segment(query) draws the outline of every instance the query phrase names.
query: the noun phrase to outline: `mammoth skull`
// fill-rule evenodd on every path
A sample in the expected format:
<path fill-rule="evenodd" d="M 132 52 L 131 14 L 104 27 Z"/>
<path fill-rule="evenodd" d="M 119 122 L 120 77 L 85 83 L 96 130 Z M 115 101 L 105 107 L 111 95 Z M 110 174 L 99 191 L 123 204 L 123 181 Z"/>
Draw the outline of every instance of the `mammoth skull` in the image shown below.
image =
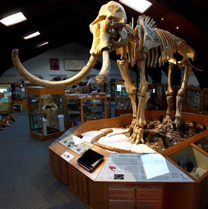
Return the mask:
<path fill-rule="evenodd" d="M 103 64 L 102 68 L 100 72 L 97 76 L 96 79 L 97 83 L 102 83 L 107 80 L 108 75 L 110 71 L 110 64 L 109 51 L 115 50 L 115 49 L 119 48 L 125 44 L 127 40 L 127 32 L 124 26 L 126 25 L 127 19 L 126 14 L 124 9 L 119 3 L 112 1 L 111 1 L 106 4 L 102 6 L 97 17 L 90 25 L 90 30 L 93 35 L 93 41 L 92 46 L 90 52 L 92 55 L 96 55 L 102 53 L 103 57 Z M 121 39 L 120 42 L 116 41 L 118 37 L 118 33 L 119 34 Z"/>
<path fill-rule="evenodd" d="M 12 60 L 15 66 L 22 76 L 31 82 L 36 84 L 42 86 L 50 88 L 59 88 L 68 87 L 78 83 L 88 75 L 93 68 L 97 61 L 99 55 L 102 54 L 103 56 L 103 63 L 102 68 L 99 74 L 97 75 L 96 80 L 99 83 L 103 83 L 104 79 L 105 81 L 110 71 L 110 63 L 109 52 L 121 47 L 126 43 L 127 39 L 127 32 L 125 26 L 127 20 L 125 11 L 123 7 L 119 3 L 111 1 L 106 4 L 102 6 L 97 17 L 90 25 L 90 30 L 93 35 L 93 41 L 92 46 L 90 52 L 91 56 L 88 62 L 78 74 L 68 79 L 60 81 L 53 81 L 43 80 L 29 73 L 23 66 L 20 61 L 18 57 L 18 49 L 13 50 L 12 55 Z"/>
<path fill-rule="evenodd" d="M 57 105 L 55 103 L 53 96 L 49 94 L 50 95 L 42 95 L 42 100 L 43 104 L 42 109 L 46 116 L 47 122 L 47 126 L 50 127 L 55 127 L 56 123 L 56 113 L 58 109 Z"/>

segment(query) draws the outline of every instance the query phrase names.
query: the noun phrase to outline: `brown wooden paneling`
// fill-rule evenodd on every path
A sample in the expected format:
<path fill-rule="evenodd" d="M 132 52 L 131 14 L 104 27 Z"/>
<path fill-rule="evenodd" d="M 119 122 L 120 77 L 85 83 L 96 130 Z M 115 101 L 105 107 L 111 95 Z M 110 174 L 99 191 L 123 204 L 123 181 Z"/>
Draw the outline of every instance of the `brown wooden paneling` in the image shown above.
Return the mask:
<path fill-rule="evenodd" d="M 90 180 L 89 181 L 89 204 L 90 208 L 97 209 L 95 208 L 103 209 L 107 209 L 108 207 L 108 184 L 105 182 L 97 182 Z"/>
<path fill-rule="evenodd" d="M 109 209 L 135 209 L 135 200 L 109 200 Z"/>
<path fill-rule="evenodd" d="M 81 198 L 87 203 L 88 203 L 88 197 L 89 193 L 88 188 L 88 178 L 84 175 L 83 175 L 79 172 L 77 172 L 78 182 L 78 194 L 80 197 Z"/>
<path fill-rule="evenodd" d="M 194 207 L 194 199 L 195 199 L 194 195 L 195 183 L 167 183 L 165 184 L 164 201 L 164 209 L 193 209 Z"/>

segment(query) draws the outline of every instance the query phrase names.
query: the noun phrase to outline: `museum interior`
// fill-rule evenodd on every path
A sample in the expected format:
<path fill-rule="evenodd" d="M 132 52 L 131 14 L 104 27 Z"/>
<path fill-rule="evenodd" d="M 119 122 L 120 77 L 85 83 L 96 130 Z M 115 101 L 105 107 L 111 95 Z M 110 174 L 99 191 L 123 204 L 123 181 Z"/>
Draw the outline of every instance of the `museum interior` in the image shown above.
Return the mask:
<path fill-rule="evenodd" d="M 113 1 L 95 0 L 90 1 L 78 0 L 0 0 L 1 63 L 0 70 L 0 183 L 0 209 L 88 209 L 208 209 L 208 72 L 207 65 L 208 33 L 206 15 L 208 11 L 208 2 L 201 0 L 117 0 Z"/>

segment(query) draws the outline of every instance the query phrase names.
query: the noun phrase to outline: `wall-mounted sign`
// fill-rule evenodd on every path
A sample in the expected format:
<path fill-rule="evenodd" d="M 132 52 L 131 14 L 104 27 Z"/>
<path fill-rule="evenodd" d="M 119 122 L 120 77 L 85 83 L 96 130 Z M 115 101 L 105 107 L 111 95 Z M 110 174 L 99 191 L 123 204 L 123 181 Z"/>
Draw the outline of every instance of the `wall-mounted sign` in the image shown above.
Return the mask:
<path fill-rule="evenodd" d="M 69 71 L 73 71 L 80 70 L 85 66 L 85 60 L 64 60 L 64 69 Z"/>

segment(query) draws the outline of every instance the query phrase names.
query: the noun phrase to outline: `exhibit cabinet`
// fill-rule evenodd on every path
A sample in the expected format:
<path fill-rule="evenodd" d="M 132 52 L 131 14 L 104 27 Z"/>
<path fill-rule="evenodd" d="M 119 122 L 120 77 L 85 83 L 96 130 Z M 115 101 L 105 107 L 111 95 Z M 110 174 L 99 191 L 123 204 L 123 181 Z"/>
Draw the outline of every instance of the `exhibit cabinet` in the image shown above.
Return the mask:
<path fill-rule="evenodd" d="M 0 127 L 10 123 L 10 120 L 13 115 L 13 103 L 12 98 L 11 85 L 9 84 L 1 84 L 0 87 Z"/>
<path fill-rule="evenodd" d="M 129 97 L 126 91 L 125 86 L 123 82 L 117 82 L 119 81 L 115 82 L 115 90 L 115 115 L 116 117 L 132 113 L 131 102 Z"/>
<path fill-rule="evenodd" d="M 202 93 L 201 89 L 199 88 L 201 87 L 188 86 L 186 89 L 184 97 L 184 101 L 182 107 L 182 111 L 186 112 L 190 112 L 195 113 L 197 114 L 201 112 Z"/>
<path fill-rule="evenodd" d="M 26 88 L 26 84 L 24 83 L 20 84 L 16 83 L 14 84 L 13 85 L 13 108 L 15 112 L 22 112 L 28 109 L 28 102 Z"/>
<path fill-rule="evenodd" d="M 67 124 L 67 128 L 83 123 L 87 121 L 106 118 L 111 117 L 111 94 L 99 93 L 95 94 L 67 94 L 65 98 L 66 114 L 67 118 L 66 122 Z"/>
<path fill-rule="evenodd" d="M 208 88 L 203 88 L 203 91 L 201 93 L 201 107 L 200 112 L 201 110 L 202 114 L 204 114 L 208 115 Z"/>
<path fill-rule="evenodd" d="M 167 89 L 167 84 L 149 84 L 148 86 L 148 90 L 150 93 L 150 99 L 148 100 L 147 107 L 148 110 L 166 110 L 167 108 L 166 95 L 165 93 Z"/>
<path fill-rule="evenodd" d="M 6 113 L 13 113 L 13 106 L 11 86 L 10 84 L 1 84 L 0 87 L 0 92 L 1 96 L 0 101 L 0 108 L 1 112 Z"/>
<path fill-rule="evenodd" d="M 64 103 L 65 98 L 64 93 L 64 88 L 54 89 L 45 88 L 37 86 L 29 86 L 31 87 L 27 87 L 28 101 L 28 109 L 30 128 L 30 135 L 40 140 L 45 140 L 58 137 L 59 136 L 65 132 L 65 111 L 64 107 L 65 101 Z"/>
<path fill-rule="evenodd" d="M 89 208 L 96 209 L 106 209 L 108 208 L 127 209 L 202 209 L 208 202 L 208 155 L 207 151 L 208 143 L 208 130 L 199 133 L 180 143 L 166 149 L 159 154 L 157 153 L 148 154 L 140 153 L 112 153 L 97 146 L 89 143 L 78 147 L 80 148 L 89 146 L 90 148 L 104 156 L 104 160 L 93 172 L 89 172 L 77 163 L 77 159 L 81 156 L 77 151 L 78 149 L 73 149 L 72 143 L 67 144 L 69 139 L 75 136 L 79 137 L 82 133 L 94 130 L 99 130 L 103 128 L 118 127 L 122 127 L 124 123 L 128 125 L 131 123 L 131 115 L 127 115 L 114 118 L 89 121 L 80 125 L 79 127 L 73 127 L 66 132 L 52 144 L 49 147 L 51 172 L 69 189 L 83 201 Z M 199 123 L 203 122 L 208 125 L 208 117 L 204 115 L 199 116 L 188 113 L 182 113 L 182 115 L 187 121 L 194 120 Z M 165 111 L 146 111 L 146 117 L 158 118 L 161 113 L 165 114 Z M 161 170 L 165 169 L 159 169 L 163 160 L 169 169 L 165 172 Z M 150 166 L 150 158 L 155 160 L 155 156 L 161 156 Z M 147 171 L 156 165 L 154 173 Z M 157 174 L 157 168 L 159 173 L 162 171 L 162 174 Z"/>

